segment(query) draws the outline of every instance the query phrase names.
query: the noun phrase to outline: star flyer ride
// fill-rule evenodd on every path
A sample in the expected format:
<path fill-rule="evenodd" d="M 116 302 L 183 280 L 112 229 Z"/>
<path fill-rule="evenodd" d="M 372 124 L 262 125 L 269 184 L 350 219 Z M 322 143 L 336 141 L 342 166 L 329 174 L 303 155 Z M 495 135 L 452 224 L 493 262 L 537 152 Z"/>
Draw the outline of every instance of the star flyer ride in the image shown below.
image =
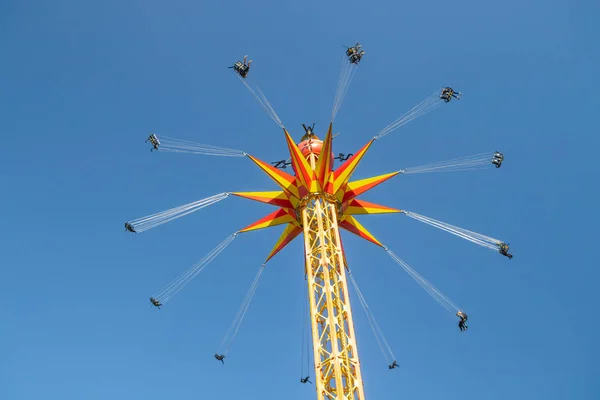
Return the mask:
<path fill-rule="evenodd" d="M 349 282 L 354 288 L 390 370 L 399 367 L 390 347 L 374 318 L 348 267 L 339 228 L 350 232 L 381 248 L 441 305 L 458 318 L 460 331 L 466 331 L 467 314 L 377 239 L 356 219 L 356 215 L 400 213 L 512 258 L 505 242 L 409 211 L 389 207 L 361 200 L 361 195 L 396 175 L 470 170 L 501 166 L 505 156 L 500 152 L 487 153 L 404 169 L 365 179 L 351 180 L 353 173 L 373 143 L 403 125 L 454 99 L 460 99 L 461 94 L 448 86 L 433 93 L 422 102 L 383 129 L 354 154 L 333 155 L 333 122 L 356 70 L 365 53 L 358 44 L 347 49 L 344 57 L 330 123 L 323 140 L 314 133 L 314 126 L 303 125 L 305 133 L 297 144 L 291 136 L 260 89 L 248 82 L 251 61 L 236 62 L 232 68 L 243 83 L 282 130 L 289 154 L 289 159 L 268 163 L 242 151 L 207 145 L 151 134 L 147 139 L 156 151 L 248 158 L 273 180 L 279 190 L 269 191 L 223 193 L 155 214 L 124 223 L 126 231 L 137 233 L 156 227 L 216 203 L 232 195 L 268 204 L 277 208 L 273 212 L 229 236 L 213 250 L 150 299 L 153 306 L 160 308 L 182 289 L 230 244 L 241 233 L 282 225 L 283 231 L 258 272 L 215 358 L 223 364 L 249 306 L 267 262 L 299 235 L 303 234 L 306 281 L 308 285 L 308 313 L 310 321 L 317 400 L 332 399 L 363 400 L 364 393 L 354 325 L 349 299 Z M 301 383 L 310 383 L 309 358 L 303 350 Z M 308 338 L 304 337 L 306 353 L 309 349 Z M 291 173 L 284 171 L 290 165 Z M 336 160 L 341 164 L 333 167 Z"/>

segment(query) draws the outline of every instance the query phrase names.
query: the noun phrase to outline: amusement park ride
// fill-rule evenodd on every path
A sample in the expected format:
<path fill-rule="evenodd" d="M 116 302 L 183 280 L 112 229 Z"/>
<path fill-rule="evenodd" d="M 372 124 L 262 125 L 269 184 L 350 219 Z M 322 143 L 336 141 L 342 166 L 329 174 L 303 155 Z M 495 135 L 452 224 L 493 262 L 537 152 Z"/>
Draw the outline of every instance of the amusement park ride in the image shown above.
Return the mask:
<path fill-rule="evenodd" d="M 467 315 L 371 234 L 354 216 L 366 214 L 401 213 L 498 252 L 509 258 L 508 245 L 502 241 L 417 214 L 361 200 L 358 196 L 399 174 L 465 170 L 493 166 L 499 168 L 505 157 L 500 153 L 472 156 L 413 168 L 409 168 L 361 180 L 351 180 L 353 173 L 373 143 L 402 125 L 454 99 L 459 99 L 461 94 L 448 87 L 441 89 L 382 130 L 354 154 L 333 156 L 333 122 L 354 73 L 365 53 L 358 43 L 346 50 L 331 122 L 323 140 L 314 133 L 314 124 L 308 127 L 303 125 L 305 132 L 299 143 L 295 142 L 260 90 L 248 84 L 247 79 L 251 61 L 236 62 L 232 67 L 246 87 L 252 92 L 271 117 L 283 130 L 290 159 L 268 163 L 241 151 L 193 143 L 152 134 L 148 138 L 154 150 L 249 158 L 280 187 L 275 191 L 225 193 L 125 223 L 126 231 L 142 232 L 220 201 L 232 195 L 276 206 L 275 211 L 233 234 L 215 249 L 150 300 L 158 309 L 180 290 L 241 233 L 285 224 L 283 232 L 260 269 L 242 308 L 233 334 L 235 335 L 251 299 L 265 264 L 295 238 L 303 233 L 305 266 L 312 336 L 315 379 L 318 400 L 331 399 L 363 400 L 364 393 L 354 325 L 349 299 L 349 282 L 355 285 L 347 265 L 340 233 L 340 227 L 382 248 L 402 267 L 437 301 L 460 319 L 459 326 L 461 331 L 466 330 Z M 216 359 L 223 362 L 228 350 L 228 345 L 224 351 L 214 355 Z M 290 165 L 294 174 L 284 171 Z M 390 370 L 398 366 L 393 359 Z M 334 169 L 335 159 L 341 164 Z M 308 381 L 307 377 L 300 380 L 304 383 Z"/>

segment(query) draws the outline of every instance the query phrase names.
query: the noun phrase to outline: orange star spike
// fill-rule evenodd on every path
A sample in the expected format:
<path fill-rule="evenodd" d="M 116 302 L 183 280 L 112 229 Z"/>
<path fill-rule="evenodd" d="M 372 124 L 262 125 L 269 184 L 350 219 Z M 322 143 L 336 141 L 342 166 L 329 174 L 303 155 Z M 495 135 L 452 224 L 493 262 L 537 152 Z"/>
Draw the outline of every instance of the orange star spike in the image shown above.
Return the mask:
<path fill-rule="evenodd" d="M 292 176 L 283 171 L 276 168 L 271 165 L 266 163 L 251 156 L 247 156 L 255 163 L 272 179 L 284 190 L 289 193 L 296 198 L 300 198 L 298 188 L 296 185 L 296 179 Z"/>
<path fill-rule="evenodd" d="M 268 191 L 266 192 L 236 192 L 230 193 L 236 196 L 245 198 L 268 204 L 280 207 L 292 209 L 297 205 L 297 199 L 291 196 L 289 196 L 283 191 Z M 293 199 L 296 201 L 291 201 Z"/>
<path fill-rule="evenodd" d="M 303 231 L 302 227 L 292 224 L 288 224 L 265 261 L 265 263 L 268 261 L 286 246 Z"/>
<path fill-rule="evenodd" d="M 291 157 L 292 166 L 296 174 L 296 178 L 300 181 L 300 185 L 298 185 L 298 189 L 301 198 L 310 192 L 314 192 L 316 188 L 316 183 L 314 179 L 314 172 L 310 165 L 302 153 L 302 152 L 285 129 L 284 130 L 288 147 Z"/>
<path fill-rule="evenodd" d="M 375 187 L 400 173 L 399 171 L 395 172 L 377 176 L 351 182 L 348 183 L 344 189 L 341 201 L 345 202 L 358 196 Z"/>
<path fill-rule="evenodd" d="M 344 263 L 347 269 L 348 267 L 348 262 L 347 264 L 346 254 L 343 243 L 341 236 L 340 234 L 340 247 L 342 251 Z"/>
<path fill-rule="evenodd" d="M 339 226 L 352 233 L 381 247 L 384 247 L 377 239 L 352 216 L 346 216 L 343 220 L 339 222 Z"/>
<path fill-rule="evenodd" d="M 394 213 L 399 213 L 403 211 L 401 210 L 384 206 L 362 200 L 354 199 L 349 202 L 344 204 L 343 211 L 343 215 L 373 214 Z"/>
<path fill-rule="evenodd" d="M 332 171 L 333 164 L 332 145 L 332 123 L 331 123 L 320 153 L 318 161 L 317 161 L 315 173 L 321 189 L 326 192 L 334 190 L 330 187 L 330 179 Z"/>
<path fill-rule="evenodd" d="M 351 158 L 346 161 L 334 172 L 333 191 L 336 194 L 348 181 L 354 171 L 364 156 L 374 140 L 372 139 L 355 154 Z"/>
<path fill-rule="evenodd" d="M 288 210 L 281 208 L 241 230 L 239 232 L 246 232 L 270 227 L 280 225 L 286 223 L 297 222 L 294 213 Z"/>

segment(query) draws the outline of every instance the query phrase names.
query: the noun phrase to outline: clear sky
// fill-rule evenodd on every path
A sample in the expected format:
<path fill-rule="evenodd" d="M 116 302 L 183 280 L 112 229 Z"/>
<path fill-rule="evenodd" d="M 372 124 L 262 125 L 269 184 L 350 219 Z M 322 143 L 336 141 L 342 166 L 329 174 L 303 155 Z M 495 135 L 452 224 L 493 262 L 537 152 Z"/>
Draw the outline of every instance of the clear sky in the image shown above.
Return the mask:
<path fill-rule="evenodd" d="M 3 400 L 190 399 L 315 399 L 314 386 L 300 384 L 301 298 L 304 293 L 302 242 L 296 240 L 268 264 L 253 302 L 224 366 L 212 358 L 258 269 L 280 233 L 278 228 L 242 235 L 161 311 L 153 308 L 147 299 L 229 235 L 273 210 L 268 206 L 233 197 L 182 219 L 138 235 L 122 232 L 125 221 L 229 190 L 276 190 L 276 186 L 247 159 L 150 152 L 144 141 L 150 132 L 243 150 L 269 162 L 287 157 L 284 136 L 227 67 L 247 53 L 254 60 L 251 78 L 258 83 L 294 137 L 300 138 L 303 123 L 315 122 L 319 134 L 329 121 L 343 48 L 360 40 L 367 52 L 335 122 L 335 152 L 354 152 L 393 120 L 441 86 L 451 85 L 465 94 L 460 101 L 450 103 L 375 142 L 354 176 L 362 178 L 411 166 L 496 150 L 505 153 L 503 168 L 484 171 L 399 176 L 366 195 L 364 199 L 412 211 L 511 242 L 512 260 L 401 215 L 358 218 L 371 232 L 469 313 L 469 332 L 459 333 L 455 318 L 438 305 L 378 247 L 343 232 L 350 266 L 401 367 L 389 371 L 356 298 L 352 297 L 367 399 L 600 399 L 597 282 L 600 277 L 597 258 L 598 130 L 594 115 L 598 108 L 599 29 L 593 26 L 600 6 L 592 1 L 328 1 L 55 1 L 51 2 L 2 0 L 0 4 L 0 282 L 0 396 Z"/>

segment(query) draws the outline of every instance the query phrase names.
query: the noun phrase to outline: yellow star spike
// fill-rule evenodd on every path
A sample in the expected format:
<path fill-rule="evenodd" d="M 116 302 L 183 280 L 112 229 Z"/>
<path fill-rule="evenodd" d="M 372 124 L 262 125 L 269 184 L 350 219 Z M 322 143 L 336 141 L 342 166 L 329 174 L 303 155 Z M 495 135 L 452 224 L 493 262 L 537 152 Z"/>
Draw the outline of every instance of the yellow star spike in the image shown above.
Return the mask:
<path fill-rule="evenodd" d="M 384 206 L 362 200 L 354 199 L 344 204 L 343 209 L 343 215 L 375 214 L 394 213 L 400 213 L 403 211 L 401 210 Z"/>
<path fill-rule="evenodd" d="M 297 199 L 294 197 L 287 194 L 283 191 L 268 191 L 264 192 L 234 192 L 230 194 L 240 197 L 249 199 L 268 204 L 284 208 L 294 209 L 297 204 Z M 296 201 L 292 201 L 293 198 Z"/>
<path fill-rule="evenodd" d="M 339 222 L 339 226 L 344 229 L 358 236 L 379 246 L 382 247 L 384 246 L 363 226 L 352 216 L 346 216 L 343 220 Z"/>
<path fill-rule="evenodd" d="M 295 223 L 297 224 L 296 220 L 295 215 L 292 211 L 282 208 L 264 217 L 243 229 L 239 232 L 246 232 L 254 230 L 262 229 L 287 223 Z"/>
<path fill-rule="evenodd" d="M 348 181 L 354 171 L 372 144 L 374 140 L 372 139 L 355 154 L 341 165 L 334 173 L 333 188 L 333 193 L 337 194 L 337 193 Z"/>
<path fill-rule="evenodd" d="M 301 197 L 303 197 L 310 192 L 314 192 L 316 189 L 316 182 L 314 178 L 314 172 L 307 160 L 302 153 L 302 152 L 285 129 L 284 129 L 286 140 L 291 157 L 292 166 L 296 174 L 296 178 L 300 181 L 300 185 L 298 185 L 298 191 Z"/>
<path fill-rule="evenodd" d="M 332 142 L 332 123 L 331 123 L 318 159 L 316 165 L 315 173 L 321 189 L 326 192 L 334 190 L 329 187 L 331 180 L 330 180 L 332 172 L 333 165 Z"/>
<path fill-rule="evenodd" d="M 252 156 L 247 156 L 255 163 L 273 180 L 285 191 L 297 198 L 300 198 L 298 188 L 296 184 L 296 179 L 292 176 L 283 171 L 276 168 L 271 165 L 259 160 Z"/>
<path fill-rule="evenodd" d="M 288 224 L 265 261 L 266 262 L 270 260 L 274 256 L 286 246 L 303 231 L 302 227 L 292 224 Z"/>
<path fill-rule="evenodd" d="M 386 181 L 399 174 L 400 171 L 396 172 L 385 174 L 356 181 L 350 182 L 343 189 L 343 193 L 341 193 L 341 198 L 337 197 L 340 201 L 345 202 L 358 196 Z"/>

